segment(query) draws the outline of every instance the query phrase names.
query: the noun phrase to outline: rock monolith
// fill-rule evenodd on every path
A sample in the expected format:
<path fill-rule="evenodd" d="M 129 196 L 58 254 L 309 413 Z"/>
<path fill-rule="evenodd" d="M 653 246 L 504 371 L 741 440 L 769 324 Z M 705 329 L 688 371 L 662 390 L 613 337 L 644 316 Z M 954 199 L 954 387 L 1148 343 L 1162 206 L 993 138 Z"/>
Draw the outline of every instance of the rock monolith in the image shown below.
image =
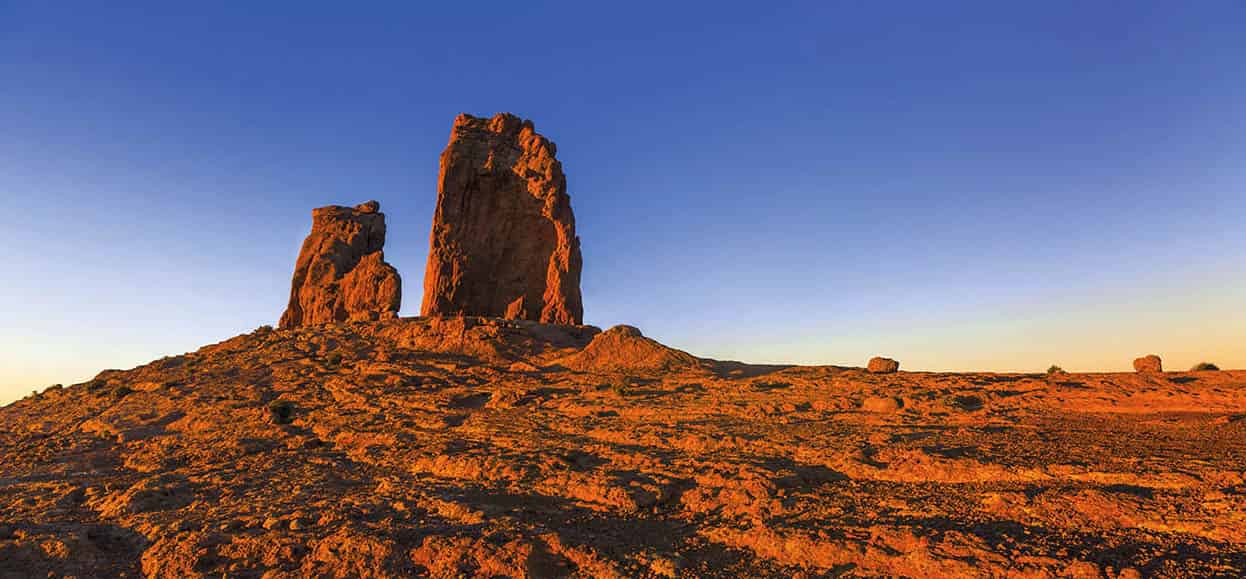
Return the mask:
<path fill-rule="evenodd" d="M 375 320 L 395 317 L 401 302 L 401 279 L 395 268 L 384 261 L 383 248 L 386 232 L 385 218 L 376 201 L 370 201 L 354 207 L 328 206 L 314 209 L 312 230 L 303 243 L 294 271 L 289 304 L 279 323 L 281 329 L 337 322 Z"/>
<path fill-rule="evenodd" d="M 479 316 L 529 320 L 555 324 L 581 324 L 583 315 L 580 290 L 581 254 L 565 178 L 553 143 L 535 131 L 532 122 L 504 112 L 487 119 L 464 114 L 456 117 L 449 142 L 441 157 L 438 195 L 433 222 L 421 313 L 425 316 Z"/>

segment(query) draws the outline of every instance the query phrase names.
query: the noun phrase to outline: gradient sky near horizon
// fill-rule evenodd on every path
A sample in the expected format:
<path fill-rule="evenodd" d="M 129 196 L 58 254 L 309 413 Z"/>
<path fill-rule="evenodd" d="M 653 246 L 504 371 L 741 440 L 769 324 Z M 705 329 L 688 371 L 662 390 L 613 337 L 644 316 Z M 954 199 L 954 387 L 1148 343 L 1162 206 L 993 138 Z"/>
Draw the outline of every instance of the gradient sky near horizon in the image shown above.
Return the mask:
<path fill-rule="evenodd" d="M 288 297 L 290 274 L 313 207 L 378 199 L 388 217 L 387 259 L 405 276 L 403 315 L 417 315 L 440 155 L 455 114 L 510 111 L 530 119 L 559 146 L 583 245 L 585 321 L 602 327 L 627 322 L 666 343 L 706 356 L 761 362 L 862 364 L 873 354 L 896 356 L 907 370 L 1041 371 L 1054 362 L 1072 371 L 1123 371 L 1137 354 L 1159 353 L 1171 369 L 1205 360 L 1246 369 L 1246 3 L 1235 0 L 1188 2 L 1001 2 L 544 3 L 91 3 L 0 0 L 0 322 L 0 404 L 55 383 L 79 383 L 105 368 L 127 368 L 276 322 Z"/>

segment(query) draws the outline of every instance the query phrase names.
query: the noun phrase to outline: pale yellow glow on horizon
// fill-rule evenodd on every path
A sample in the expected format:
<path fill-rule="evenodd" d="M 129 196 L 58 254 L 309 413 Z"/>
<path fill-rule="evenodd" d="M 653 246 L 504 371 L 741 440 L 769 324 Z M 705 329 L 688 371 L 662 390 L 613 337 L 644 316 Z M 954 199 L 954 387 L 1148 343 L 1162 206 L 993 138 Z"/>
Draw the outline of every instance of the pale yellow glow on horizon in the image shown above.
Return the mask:
<path fill-rule="evenodd" d="M 1142 287 L 1120 292 L 1109 304 L 1087 297 L 1076 303 L 1045 303 L 1017 306 L 988 319 L 961 320 L 937 315 L 909 325 L 900 321 L 815 331 L 806 327 L 792 330 L 779 339 L 744 336 L 710 336 L 699 344 L 669 343 L 698 355 L 757 363 L 788 363 L 860 366 L 873 354 L 898 358 L 904 371 L 950 371 L 1041 372 L 1054 363 L 1072 372 L 1130 371 L 1133 358 L 1152 353 L 1162 356 L 1166 370 L 1181 371 L 1206 360 L 1226 369 L 1246 369 L 1246 281 L 1227 275 L 1207 275 L 1199 279 L 1183 279 L 1167 287 Z M 105 368 L 130 368 L 167 355 L 184 353 L 228 336 L 206 337 L 199 343 L 157 343 L 155 338 L 132 344 L 122 332 L 117 335 L 79 333 L 74 336 L 44 335 L 0 336 L 0 404 L 6 404 L 55 383 L 70 384 L 86 381 Z"/>
<path fill-rule="evenodd" d="M 937 317 L 909 325 L 897 321 L 878 325 L 865 332 L 857 328 L 830 328 L 816 332 L 807 328 L 772 343 L 743 348 L 714 343 L 706 351 L 692 353 L 762 363 L 832 364 L 860 367 L 874 354 L 899 358 L 903 369 L 915 371 L 938 371 L 1041 372 L 1054 363 L 1071 372 L 1103 372 L 1132 371 L 1132 359 L 1152 353 L 1162 356 L 1166 370 L 1183 371 L 1200 362 L 1213 362 L 1223 369 L 1246 369 L 1246 280 L 1211 275 L 1169 287 L 1126 290 L 1108 304 L 1084 298 L 1080 303 L 1044 304 L 1016 307 L 992 319 L 959 320 L 952 317 Z"/>

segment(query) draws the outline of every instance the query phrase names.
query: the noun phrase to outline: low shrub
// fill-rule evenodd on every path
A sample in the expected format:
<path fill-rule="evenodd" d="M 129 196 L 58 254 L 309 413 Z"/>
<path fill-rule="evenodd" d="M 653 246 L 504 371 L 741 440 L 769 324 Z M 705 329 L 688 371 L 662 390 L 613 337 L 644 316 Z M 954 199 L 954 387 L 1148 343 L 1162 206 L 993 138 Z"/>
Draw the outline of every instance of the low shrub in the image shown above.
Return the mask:
<path fill-rule="evenodd" d="M 1218 366 L 1212 363 L 1208 362 L 1201 362 L 1192 367 L 1190 371 L 1216 371 L 1220 370 Z"/>
<path fill-rule="evenodd" d="M 274 424 L 288 424 L 292 422 L 295 408 L 294 404 L 287 400 L 277 400 L 272 402 L 267 406 L 270 414 L 270 421 Z"/>
<path fill-rule="evenodd" d="M 982 409 L 985 405 L 985 401 L 981 397 L 973 395 L 957 395 L 948 399 L 948 404 L 954 408 L 967 411 L 974 411 Z"/>

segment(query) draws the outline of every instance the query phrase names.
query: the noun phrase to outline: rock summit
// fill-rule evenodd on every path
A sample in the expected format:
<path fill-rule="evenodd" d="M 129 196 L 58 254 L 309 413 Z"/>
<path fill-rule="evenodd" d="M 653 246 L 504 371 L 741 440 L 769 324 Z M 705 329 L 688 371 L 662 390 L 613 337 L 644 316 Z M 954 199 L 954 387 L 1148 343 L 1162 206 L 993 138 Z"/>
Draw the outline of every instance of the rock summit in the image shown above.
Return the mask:
<path fill-rule="evenodd" d="M 450 139 L 440 159 L 440 177 L 424 285 L 422 316 L 479 316 L 536 321 L 555 324 L 581 324 L 583 316 L 580 291 L 581 254 L 565 178 L 553 143 L 535 131 L 532 122 L 503 112 L 487 119 L 464 114 L 456 117 Z"/>

